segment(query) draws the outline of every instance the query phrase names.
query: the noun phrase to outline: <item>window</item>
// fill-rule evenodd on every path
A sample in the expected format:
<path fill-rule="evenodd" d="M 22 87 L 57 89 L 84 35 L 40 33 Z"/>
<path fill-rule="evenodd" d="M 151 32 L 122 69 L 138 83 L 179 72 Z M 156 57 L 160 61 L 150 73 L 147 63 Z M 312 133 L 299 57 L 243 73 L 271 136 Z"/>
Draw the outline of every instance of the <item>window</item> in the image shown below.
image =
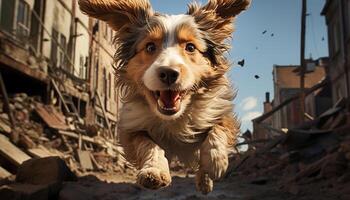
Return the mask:
<path fill-rule="evenodd" d="M 79 64 L 79 77 L 85 80 L 86 78 L 87 80 L 87 67 L 88 57 L 83 57 L 85 56 L 80 55 Z"/>
<path fill-rule="evenodd" d="M 103 34 L 105 39 L 107 40 L 108 38 L 108 28 L 109 28 L 107 23 L 104 23 L 104 29 Z"/>
<path fill-rule="evenodd" d="M 22 0 L 21 0 L 18 2 L 17 19 L 17 25 L 16 32 L 17 30 L 17 35 L 21 41 L 22 40 L 25 41 L 29 35 L 30 17 L 30 8 L 28 4 Z"/>
<path fill-rule="evenodd" d="M 51 60 L 54 67 L 65 68 L 67 68 L 67 59 L 65 53 L 66 55 L 67 48 L 67 44 L 66 37 L 58 32 L 57 30 L 53 29 L 52 30 L 51 51 Z"/>
<path fill-rule="evenodd" d="M 108 93 L 108 97 L 111 98 L 112 96 L 112 82 L 111 73 L 109 73 L 108 76 L 108 86 L 109 88 Z"/>
<path fill-rule="evenodd" d="M 15 5 L 15 1 L 3 0 L 1 1 L 0 20 L 0 26 L 1 30 L 5 31 L 9 33 L 13 34 L 14 26 L 13 28 L 14 17 Z"/>
<path fill-rule="evenodd" d="M 94 88 L 97 92 L 98 91 L 99 83 L 99 63 L 98 58 L 99 57 L 95 56 L 95 66 L 94 71 L 95 69 L 95 74 L 93 79 L 94 81 Z"/>
<path fill-rule="evenodd" d="M 58 46 L 56 41 L 58 41 L 58 33 L 54 28 L 52 31 L 51 48 L 51 61 L 54 67 L 57 67 L 57 58 Z"/>
<path fill-rule="evenodd" d="M 62 68 L 66 68 L 66 57 L 65 55 L 67 47 L 66 40 L 65 36 L 61 34 L 60 35 L 59 45 L 60 45 L 59 49 L 58 53 L 59 52 L 58 66 Z"/>
<path fill-rule="evenodd" d="M 103 84 L 104 82 L 103 87 L 103 96 L 105 96 L 106 98 L 107 94 L 107 86 L 108 88 L 107 81 L 107 72 L 106 68 L 104 68 L 103 73 Z"/>

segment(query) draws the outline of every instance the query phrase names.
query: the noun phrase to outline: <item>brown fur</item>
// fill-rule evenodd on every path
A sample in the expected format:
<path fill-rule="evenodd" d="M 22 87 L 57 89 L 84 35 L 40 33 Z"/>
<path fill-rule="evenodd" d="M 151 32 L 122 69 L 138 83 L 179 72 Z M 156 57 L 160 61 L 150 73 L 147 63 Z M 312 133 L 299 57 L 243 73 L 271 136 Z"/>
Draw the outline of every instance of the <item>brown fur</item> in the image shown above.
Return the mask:
<path fill-rule="evenodd" d="M 118 87 L 125 97 L 125 102 L 119 125 L 120 133 L 120 141 L 124 149 L 125 157 L 140 170 L 138 175 L 137 182 L 147 188 L 155 189 L 169 185 L 171 180 L 167 158 L 176 156 L 189 165 L 197 168 L 196 183 L 198 190 L 205 194 L 213 190 L 213 181 L 223 176 L 228 166 L 228 151 L 235 144 L 237 135 L 239 131 L 239 123 L 232 112 L 233 108 L 232 101 L 235 95 L 225 75 L 229 68 L 229 63 L 223 54 L 230 48 L 225 42 L 231 35 L 234 29 L 232 25 L 236 16 L 250 5 L 250 0 L 210 0 L 204 7 L 194 3 L 189 6 L 188 17 L 183 16 L 184 21 L 176 26 L 174 33 L 176 42 L 171 47 L 171 54 L 165 50 L 169 34 L 169 27 L 161 20 L 175 20 L 167 16 L 155 13 L 147 0 L 79 0 L 79 5 L 83 12 L 91 16 L 105 21 L 117 32 L 115 41 L 118 46 L 115 56 L 117 67 Z M 157 102 L 152 91 L 146 86 L 146 82 L 162 89 L 164 87 L 155 76 L 146 76 L 155 67 L 162 67 L 162 63 L 166 63 L 167 67 L 179 70 L 180 74 L 178 81 L 171 86 L 172 90 L 182 90 L 185 94 L 182 98 L 182 114 L 169 120 L 157 114 Z M 146 52 L 146 45 L 152 41 L 157 47 L 155 52 Z M 187 51 L 185 46 L 189 43 L 193 43 L 196 48 L 194 52 Z M 181 88 L 190 83 L 191 87 Z M 153 65 L 158 62 L 157 66 Z"/>

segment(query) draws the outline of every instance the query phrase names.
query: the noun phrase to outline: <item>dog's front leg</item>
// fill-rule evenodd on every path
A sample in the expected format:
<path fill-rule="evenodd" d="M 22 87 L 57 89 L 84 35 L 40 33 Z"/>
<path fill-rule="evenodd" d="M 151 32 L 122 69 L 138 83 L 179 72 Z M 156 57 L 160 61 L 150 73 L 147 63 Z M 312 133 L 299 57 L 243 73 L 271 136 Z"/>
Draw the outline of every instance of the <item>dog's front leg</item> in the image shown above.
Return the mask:
<path fill-rule="evenodd" d="M 147 188 L 152 189 L 158 189 L 162 187 L 168 186 L 171 182 L 171 177 L 170 175 L 168 161 L 165 157 L 165 152 L 148 137 L 147 133 L 141 132 L 129 134 L 121 134 L 120 138 L 120 142 L 124 148 L 124 152 L 127 160 L 133 163 L 140 170 L 137 176 L 137 183 Z"/>
<path fill-rule="evenodd" d="M 227 169 L 228 165 L 228 139 L 226 134 L 228 130 L 224 127 L 216 124 L 208 134 L 207 138 L 202 145 L 200 149 L 200 164 L 199 169 L 196 175 L 196 185 L 198 190 L 205 194 L 210 193 L 213 189 L 213 180 L 216 180 L 222 177 L 225 173 Z"/>

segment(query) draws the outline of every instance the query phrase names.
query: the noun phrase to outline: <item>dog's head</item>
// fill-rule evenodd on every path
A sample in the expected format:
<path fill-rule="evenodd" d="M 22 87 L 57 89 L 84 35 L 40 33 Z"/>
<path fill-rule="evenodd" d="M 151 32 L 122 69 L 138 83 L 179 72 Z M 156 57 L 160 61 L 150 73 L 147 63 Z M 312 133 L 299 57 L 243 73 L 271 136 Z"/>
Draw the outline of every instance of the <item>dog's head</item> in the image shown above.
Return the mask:
<path fill-rule="evenodd" d="M 204 86 L 209 87 L 212 81 L 225 74 L 229 66 L 223 54 L 229 49 L 224 40 L 231 37 L 233 30 L 233 21 L 238 14 L 249 6 L 251 0 L 210 0 L 206 5 L 201 6 L 196 3 L 191 4 L 187 14 L 179 15 L 165 15 L 154 12 L 148 0 L 79 0 L 79 4 L 82 11 L 92 17 L 105 21 L 117 32 L 115 40 L 118 47 L 116 53 L 117 73 L 119 84 L 123 89 L 127 88 L 127 93 L 138 93 L 146 99 L 152 111 L 163 119 L 175 119 L 183 114 L 187 106 L 191 101 L 191 96 Z"/>

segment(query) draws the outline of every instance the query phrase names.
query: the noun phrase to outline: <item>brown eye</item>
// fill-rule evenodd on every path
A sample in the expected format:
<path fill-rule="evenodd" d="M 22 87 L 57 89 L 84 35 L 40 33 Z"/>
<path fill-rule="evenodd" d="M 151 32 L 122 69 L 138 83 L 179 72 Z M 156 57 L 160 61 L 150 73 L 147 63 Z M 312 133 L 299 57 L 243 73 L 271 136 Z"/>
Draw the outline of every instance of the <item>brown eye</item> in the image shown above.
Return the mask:
<path fill-rule="evenodd" d="M 154 53 L 156 51 L 156 47 L 155 43 L 151 42 L 150 42 L 146 44 L 146 51 L 149 53 Z"/>
<path fill-rule="evenodd" d="M 195 45 L 192 43 L 187 43 L 186 46 L 185 50 L 189 52 L 194 52 L 196 49 Z"/>

